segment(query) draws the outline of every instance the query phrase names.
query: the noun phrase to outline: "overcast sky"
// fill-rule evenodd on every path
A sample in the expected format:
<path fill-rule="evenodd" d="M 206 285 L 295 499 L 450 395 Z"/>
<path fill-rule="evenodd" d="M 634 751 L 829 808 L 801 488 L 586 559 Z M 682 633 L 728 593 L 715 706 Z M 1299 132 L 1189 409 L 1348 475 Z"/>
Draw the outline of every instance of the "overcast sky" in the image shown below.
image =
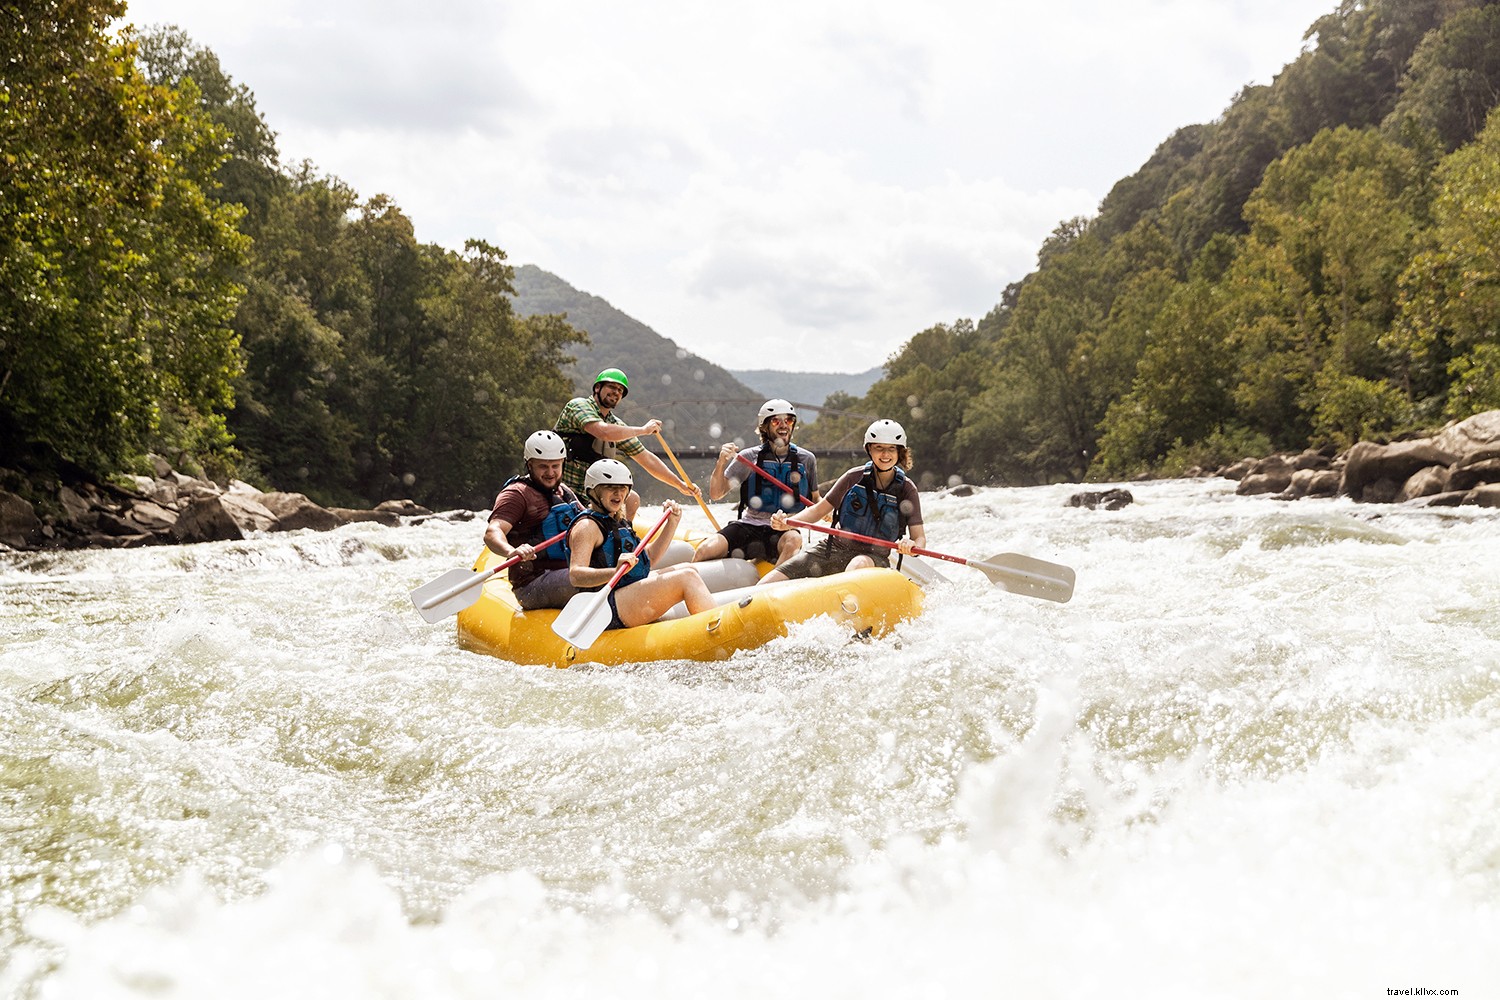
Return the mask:
<path fill-rule="evenodd" d="M 500 0 L 130 0 L 126 19 L 141 26 L 175 24 L 218 55 L 227 74 L 253 91 L 287 165 L 306 159 L 368 196 L 388 193 L 414 222 L 418 239 L 455 248 L 478 236 L 612 304 L 690 350 L 725 367 L 856 372 L 882 363 L 912 335 L 934 324 L 985 315 L 1007 285 L 1033 270 L 1040 242 L 1064 219 L 1093 213 L 1114 182 L 1135 171 L 1172 130 L 1216 118 L 1243 85 L 1267 82 L 1302 50 L 1302 34 L 1337 0 L 906 0 L 763 0 L 741 8 L 674 0 L 516 2 Z"/>

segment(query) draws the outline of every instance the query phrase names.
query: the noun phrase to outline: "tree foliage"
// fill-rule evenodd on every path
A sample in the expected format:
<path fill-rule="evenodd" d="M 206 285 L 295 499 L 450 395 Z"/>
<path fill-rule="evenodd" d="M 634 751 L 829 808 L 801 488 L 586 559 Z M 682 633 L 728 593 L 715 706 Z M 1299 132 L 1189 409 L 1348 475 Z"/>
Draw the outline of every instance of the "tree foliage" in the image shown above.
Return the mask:
<path fill-rule="evenodd" d="M 1065 221 L 1043 246 L 1034 271 L 1008 289 L 1000 305 L 975 328 L 965 365 L 896 371 L 872 388 L 864 403 L 898 404 L 904 397 L 945 400 L 930 429 L 926 407 L 910 410 L 909 435 L 929 443 L 937 470 L 997 483 L 1120 478 L 1187 467 L 1236 447 L 1302 448 L 1397 433 L 1500 403 L 1500 124 L 1482 125 L 1500 98 L 1500 6 L 1486 0 L 1348 0 L 1309 27 L 1306 50 L 1268 85 L 1245 87 L 1217 120 L 1175 131 L 1137 172 L 1114 185 L 1095 218 Z M 907 345 L 917 358 L 942 357 L 926 330 Z M 957 428 L 948 392 L 968 396 Z"/>
<path fill-rule="evenodd" d="M 52 0 L 0 7 L 0 50 L 4 55 L 0 118 L 0 425 L 6 454 L 108 472 L 151 447 L 190 447 L 232 462 L 224 421 L 241 361 L 230 320 L 242 290 L 234 280 L 248 243 L 234 228 L 240 211 L 206 196 L 224 154 L 224 133 L 193 106 L 192 96 L 149 83 L 137 66 L 133 39 L 112 36 L 106 28 L 125 6 L 114 0 Z"/>
<path fill-rule="evenodd" d="M 549 425 L 571 389 L 561 370 L 581 335 L 556 316 L 514 317 L 512 271 L 499 247 L 472 240 L 461 253 L 417 241 L 411 221 L 387 195 L 366 198 L 307 163 L 282 170 L 272 133 L 249 90 L 225 73 L 216 57 L 173 28 L 112 36 L 107 29 L 124 4 L 99 0 L 4 6 L 3 189 L 0 193 L 0 422 L 8 453 L 29 446 L 33 463 L 68 462 L 104 474 L 152 448 L 192 471 L 240 475 L 333 502 L 371 502 L 402 495 L 433 504 L 482 506 L 519 463 L 520 443 L 535 428 Z"/>

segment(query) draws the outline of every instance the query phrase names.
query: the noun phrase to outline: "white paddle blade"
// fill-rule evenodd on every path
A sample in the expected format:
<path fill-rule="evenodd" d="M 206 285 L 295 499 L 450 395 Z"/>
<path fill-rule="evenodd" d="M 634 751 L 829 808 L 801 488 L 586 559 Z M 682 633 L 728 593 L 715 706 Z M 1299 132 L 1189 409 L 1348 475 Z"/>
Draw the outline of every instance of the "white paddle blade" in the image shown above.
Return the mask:
<path fill-rule="evenodd" d="M 607 628 L 613 616 L 607 600 L 610 590 L 597 592 L 585 592 L 574 596 L 557 616 L 552 625 L 553 631 L 569 644 L 579 649 L 588 649 Z"/>
<path fill-rule="evenodd" d="M 938 570 L 933 563 L 925 561 L 914 555 L 901 557 L 900 572 L 913 582 L 924 587 L 951 582 L 950 577 Z"/>
<path fill-rule="evenodd" d="M 492 574 L 491 570 L 473 572 L 461 569 L 454 569 L 410 592 L 411 600 L 421 616 L 429 623 L 434 623 L 474 604 L 482 594 L 481 585 Z"/>
<path fill-rule="evenodd" d="M 1013 593 L 1063 603 L 1068 601 L 1073 593 L 1076 574 L 1073 568 L 1014 553 L 1000 553 L 983 560 L 968 560 L 967 565 L 982 571 L 996 584 Z"/>

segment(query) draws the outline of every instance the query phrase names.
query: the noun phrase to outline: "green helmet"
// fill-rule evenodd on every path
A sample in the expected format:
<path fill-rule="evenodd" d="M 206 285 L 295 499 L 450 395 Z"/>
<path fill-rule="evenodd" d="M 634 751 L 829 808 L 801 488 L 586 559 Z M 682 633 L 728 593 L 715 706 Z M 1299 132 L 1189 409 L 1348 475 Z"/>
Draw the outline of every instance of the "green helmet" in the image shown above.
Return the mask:
<path fill-rule="evenodd" d="M 629 390 L 628 378 L 619 368 L 608 368 L 599 373 L 593 386 L 596 391 L 601 383 L 614 383 L 622 387 L 622 397 L 628 396 Z"/>

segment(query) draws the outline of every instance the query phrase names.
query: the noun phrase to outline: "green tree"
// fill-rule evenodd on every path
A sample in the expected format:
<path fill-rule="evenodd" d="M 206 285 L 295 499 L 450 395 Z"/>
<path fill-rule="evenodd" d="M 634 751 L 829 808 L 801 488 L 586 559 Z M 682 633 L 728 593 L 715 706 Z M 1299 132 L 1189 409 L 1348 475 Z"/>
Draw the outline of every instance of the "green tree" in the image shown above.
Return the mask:
<path fill-rule="evenodd" d="M 873 387 L 860 405 L 864 410 L 898 420 L 905 428 L 917 467 L 918 480 L 924 484 L 943 483 L 960 474 L 964 461 L 955 439 L 968 405 L 980 389 L 982 374 L 987 366 L 979 344 L 979 337 L 972 321 L 961 320 L 952 325 L 937 325 L 918 334 L 886 362 L 887 376 Z"/>
<path fill-rule="evenodd" d="M 1228 275 L 1232 324 L 1229 338 L 1239 357 L 1234 395 L 1246 420 L 1282 446 L 1293 446 L 1313 432 L 1320 371 L 1326 366 L 1346 376 L 1375 380 L 1389 375 L 1392 361 L 1380 342 L 1397 314 L 1396 281 L 1411 256 L 1415 235 L 1427 214 L 1425 177 L 1418 155 L 1371 130 L 1340 128 L 1321 133 L 1274 163 L 1244 210 L 1252 229 Z"/>
<path fill-rule="evenodd" d="M 1175 286 L 1165 304 L 1152 320 L 1153 338 L 1140 359 L 1131 389 L 1111 404 L 1103 421 L 1097 459 L 1088 472 L 1091 479 L 1124 479 L 1155 470 L 1174 446 L 1201 441 L 1233 425 L 1235 414 L 1227 389 L 1234 368 L 1226 342 L 1227 326 L 1221 285 L 1200 273 L 1188 282 Z"/>
<path fill-rule="evenodd" d="M 1449 155 L 1437 166 L 1433 179 L 1435 194 L 1431 209 L 1433 224 L 1401 277 L 1401 319 L 1388 336 L 1386 342 L 1410 358 L 1417 372 L 1441 372 L 1441 380 L 1419 382 L 1436 396 L 1446 395 L 1445 410 L 1451 416 L 1462 417 L 1493 405 L 1492 385 L 1497 324 L 1500 314 L 1500 114 L 1497 110 L 1473 142 Z M 1450 375 L 1458 380 L 1450 395 L 1445 382 Z"/>
<path fill-rule="evenodd" d="M 420 303 L 430 333 L 411 372 L 411 410 L 402 424 L 396 464 L 409 484 L 421 483 L 423 494 L 473 506 L 487 504 L 506 477 L 520 468 L 523 439 L 534 430 L 551 426 L 558 409 L 571 394 L 571 384 L 561 373 L 566 346 L 581 341 L 583 336 L 555 314 L 516 318 L 511 305 L 513 271 L 501 250 L 481 240 L 469 240 L 462 255 L 446 253 L 433 265 L 437 276 Z"/>
<path fill-rule="evenodd" d="M 0 53 L 5 53 L 0 100 L 0 435 L 9 454 L 33 451 L 33 461 L 71 461 L 94 473 L 108 472 L 149 447 L 216 450 L 231 461 L 223 420 L 240 360 L 229 321 L 241 290 L 232 279 L 246 246 L 233 227 L 239 212 L 205 196 L 223 156 L 224 134 L 195 108 L 144 79 L 134 62 L 134 42 L 106 31 L 125 6 L 117 0 L 46 0 L 0 5 Z"/>
<path fill-rule="evenodd" d="M 1411 125 L 1434 133 L 1445 150 L 1454 150 L 1471 140 L 1484 125 L 1489 112 L 1500 102 L 1500 7 L 1487 2 L 1457 13 L 1425 36 L 1411 58 L 1401 85 L 1401 92 L 1387 125 L 1396 132 Z"/>

